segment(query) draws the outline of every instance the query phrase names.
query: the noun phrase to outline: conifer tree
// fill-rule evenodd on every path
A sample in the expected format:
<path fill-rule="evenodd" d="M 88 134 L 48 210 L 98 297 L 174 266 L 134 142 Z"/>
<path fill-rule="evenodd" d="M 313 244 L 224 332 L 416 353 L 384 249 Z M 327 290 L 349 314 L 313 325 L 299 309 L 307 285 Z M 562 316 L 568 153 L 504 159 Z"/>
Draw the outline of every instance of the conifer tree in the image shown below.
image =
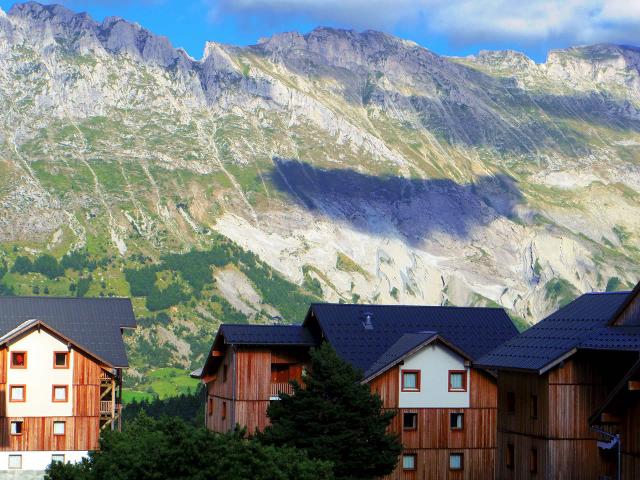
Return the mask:
<path fill-rule="evenodd" d="M 335 478 L 344 480 L 369 479 L 388 474 L 395 468 L 401 448 L 398 437 L 386 431 L 395 413 L 382 410 L 382 402 L 379 396 L 371 393 L 368 385 L 361 384 L 362 374 L 349 364 L 340 359 L 335 351 L 327 342 L 311 352 L 310 372 L 304 378 L 304 387 L 293 381 L 293 395 L 280 394 L 280 401 L 273 401 L 267 410 L 271 425 L 258 435 L 262 442 L 278 446 L 289 446 L 305 450 L 311 458 L 333 462 Z"/>

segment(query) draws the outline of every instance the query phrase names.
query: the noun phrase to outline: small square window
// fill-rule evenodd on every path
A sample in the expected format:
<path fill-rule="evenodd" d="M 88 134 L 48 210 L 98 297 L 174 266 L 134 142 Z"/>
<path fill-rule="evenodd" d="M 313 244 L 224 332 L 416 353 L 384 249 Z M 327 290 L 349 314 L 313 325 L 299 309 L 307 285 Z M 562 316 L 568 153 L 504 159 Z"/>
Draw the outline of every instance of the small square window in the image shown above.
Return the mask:
<path fill-rule="evenodd" d="M 11 353 L 11 368 L 27 368 L 27 353 L 22 351 L 15 351 Z"/>
<path fill-rule="evenodd" d="M 532 419 L 537 419 L 538 417 L 538 399 L 537 395 L 531 395 L 531 408 L 530 415 Z"/>
<path fill-rule="evenodd" d="M 65 463 L 65 455 L 63 454 L 52 454 L 51 463 L 59 462 L 60 463 Z"/>
<path fill-rule="evenodd" d="M 416 454 L 404 454 L 402 457 L 402 466 L 403 470 L 416 470 Z"/>
<path fill-rule="evenodd" d="M 8 458 L 8 468 L 11 469 L 22 469 L 22 455 L 9 455 Z"/>
<path fill-rule="evenodd" d="M 420 372 L 413 370 L 406 370 L 402 372 L 402 391 L 420 391 Z"/>
<path fill-rule="evenodd" d="M 449 392 L 466 392 L 467 388 L 466 371 L 449 371 Z"/>
<path fill-rule="evenodd" d="M 453 430 L 462 430 L 464 427 L 464 413 L 461 413 L 457 412 L 455 413 L 451 413 L 450 416 L 450 428 Z"/>
<path fill-rule="evenodd" d="M 69 363 L 68 361 L 69 357 L 69 353 L 67 352 L 54 352 L 54 368 L 60 369 L 64 369 L 69 367 Z"/>
<path fill-rule="evenodd" d="M 52 388 L 52 402 L 68 402 L 68 387 L 65 385 L 54 385 Z"/>
<path fill-rule="evenodd" d="M 516 401 L 515 394 L 514 392 L 507 392 L 506 399 L 506 410 L 507 414 L 514 414 L 515 412 L 515 405 Z"/>
<path fill-rule="evenodd" d="M 61 435 L 65 435 L 65 422 L 63 421 L 54 421 L 53 424 L 53 434 L 57 436 Z"/>
<path fill-rule="evenodd" d="M 417 426 L 418 414 L 414 412 L 408 412 L 403 414 L 403 429 L 406 430 L 416 430 Z"/>
<path fill-rule="evenodd" d="M 457 470 L 455 471 L 463 470 L 463 453 L 451 453 L 450 456 L 449 462 L 449 466 L 450 470 Z"/>
<path fill-rule="evenodd" d="M 515 454 L 514 449 L 514 445 L 512 444 L 508 444 L 506 450 L 506 454 L 505 463 L 507 468 L 512 469 L 514 468 Z"/>
<path fill-rule="evenodd" d="M 11 435 L 21 435 L 23 430 L 23 421 L 11 421 L 10 429 Z"/>
<path fill-rule="evenodd" d="M 23 385 L 11 385 L 10 388 L 10 402 L 22 402 L 26 401 L 26 387 Z"/>

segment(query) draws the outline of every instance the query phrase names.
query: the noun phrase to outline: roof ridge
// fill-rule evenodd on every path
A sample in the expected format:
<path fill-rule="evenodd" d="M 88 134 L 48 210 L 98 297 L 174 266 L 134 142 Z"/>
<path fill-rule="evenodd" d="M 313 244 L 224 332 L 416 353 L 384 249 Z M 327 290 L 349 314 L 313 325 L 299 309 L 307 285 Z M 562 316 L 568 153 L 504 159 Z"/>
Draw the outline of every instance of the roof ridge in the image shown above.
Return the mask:
<path fill-rule="evenodd" d="M 329 302 L 315 302 L 310 304 L 312 306 L 321 306 L 325 305 L 332 306 L 365 307 L 378 307 L 401 308 L 431 308 L 454 309 L 463 309 L 486 310 L 498 310 L 505 311 L 504 307 L 473 306 L 438 305 L 417 305 L 413 304 L 409 305 L 403 304 L 353 304 Z"/>

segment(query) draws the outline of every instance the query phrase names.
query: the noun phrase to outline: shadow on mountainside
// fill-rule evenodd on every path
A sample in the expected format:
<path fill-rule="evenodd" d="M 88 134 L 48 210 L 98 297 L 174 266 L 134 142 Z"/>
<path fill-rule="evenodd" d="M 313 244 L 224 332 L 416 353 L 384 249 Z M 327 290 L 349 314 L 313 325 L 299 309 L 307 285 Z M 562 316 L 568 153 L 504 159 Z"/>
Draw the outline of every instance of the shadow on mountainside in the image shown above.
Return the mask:
<path fill-rule="evenodd" d="M 379 236 L 396 236 L 400 234 L 409 244 L 417 244 L 432 234 L 439 233 L 467 239 L 474 227 L 483 227 L 500 217 L 515 217 L 515 206 L 523 199 L 514 179 L 505 175 L 485 176 L 472 183 L 462 185 L 448 179 L 410 179 L 394 176 L 379 177 L 345 169 L 321 169 L 300 161 L 274 158 L 273 184 L 281 191 L 287 194 L 298 204 L 308 210 L 329 218 L 347 222 L 359 230 Z"/>

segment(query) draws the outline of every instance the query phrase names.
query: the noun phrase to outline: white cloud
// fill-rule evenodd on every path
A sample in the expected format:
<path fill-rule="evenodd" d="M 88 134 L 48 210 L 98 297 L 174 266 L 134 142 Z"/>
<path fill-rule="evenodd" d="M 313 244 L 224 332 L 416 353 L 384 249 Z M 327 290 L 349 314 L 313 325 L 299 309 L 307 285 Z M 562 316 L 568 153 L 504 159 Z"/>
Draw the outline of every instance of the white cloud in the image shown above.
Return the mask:
<path fill-rule="evenodd" d="M 617 42 L 635 44 L 640 44 L 640 0 L 288 0 L 217 0 L 212 7 L 212 14 L 221 20 L 226 14 L 247 15 L 275 24 L 295 16 L 321 24 L 336 23 L 359 29 L 379 29 L 388 31 L 398 27 L 419 29 L 423 33 L 440 34 L 459 44 L 469 44 L 477 42 L 508 41 L 531 43 L 559 40 L 575 43 Z"/>

